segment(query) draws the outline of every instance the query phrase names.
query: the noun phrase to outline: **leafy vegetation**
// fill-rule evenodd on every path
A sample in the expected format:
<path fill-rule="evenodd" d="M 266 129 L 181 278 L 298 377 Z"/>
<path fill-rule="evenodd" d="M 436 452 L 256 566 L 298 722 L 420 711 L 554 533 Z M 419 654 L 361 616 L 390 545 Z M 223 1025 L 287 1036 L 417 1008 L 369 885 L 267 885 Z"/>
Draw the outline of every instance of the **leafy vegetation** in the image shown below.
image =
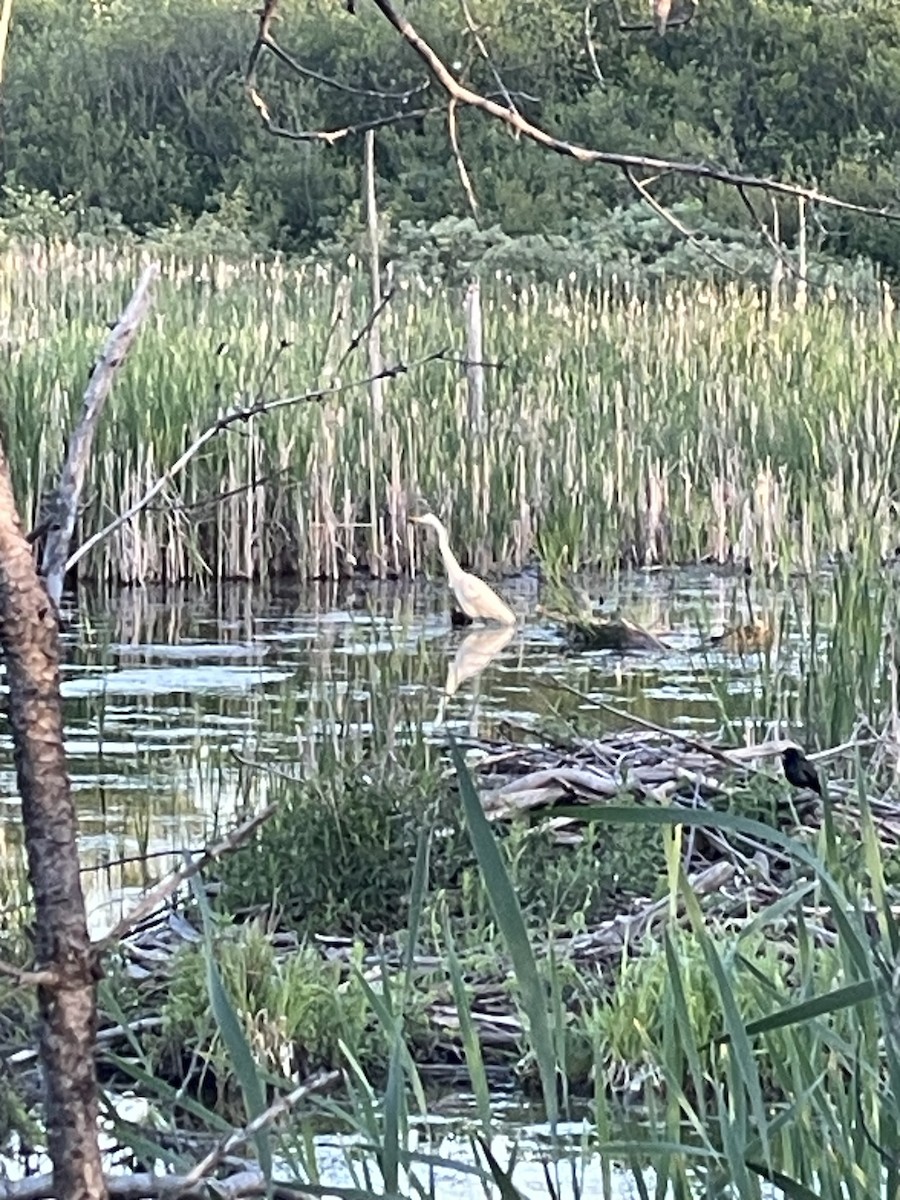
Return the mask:
<path fill-rule="evenodd" d="M 327 756 L 309 780 L 292 785 L 281 779 L 272 782 L 272 798 L 279 798 L 279 810 L 255 837 L 251 852 L 230 859 L 222 866 L 222 904 L 227 912 L 267 910 L 282 925 L 309 937 L 317 933 L 378 935 L 395 933 L 407 918 L 411 870 L 421 828 L 434 831 L 430 883 L 437 908 L 426 907 L 428 921 L 436 920 L 440 908 L 468 938 L 490 937 L 490 916 L 460 814 L 458 793 L 450 782 L 422 765 L 416 754 L 400 747 L 389 757 L 371 752 L 360 762 L 352 751 L 337 759 Z M 502 839 L 502 855 L 533 926 L 575 930 L 607 914 L 628 896 L 654 889 L 658 877 L 653 836 L 629 829 L 601 839 L 589 836 L 578 848 L 555 846 L 540 829 L 523 822 L 513 826 Z M 315 867 L 327 862 L 327 872 Z"/>
<path fill-rule="evenodd" d="M 214 939 L 215 958 L 225 991 L 240 1016 L 241 1026 L 262 1071 L 269 1075 L 311 1074 L 316 1068 L 333 1066 L 341 1059 L 340 1041 L 354 1054 L 368 1061 L 373 1057 L 371 1049 L 364 1053 L 363 1044 L 369 1009 L 359 982 L 352 975 L 345 985 L 338 965 L 328 966 L 316 950 L 302 946 L 293 953 L 277 955 L 269 931 L 254 921 L 219 930 Z M 210 1011 L 205 979 L 206 965 L 202 948 L 188 947 L 179 952 L 171 965 L 172 983 L 160 1010 L 164 1026 L 154 1053 L 168 1074 L 207 1094 L 215 1087 L 225 1100 L 230 1076 L 229 1054 Z"/>
<path fill-rule="evenodd" d="M 128 5 L 116 0 L 24 0 L 15 6 L 5 81 L 2 174 L 12 212 L 21 196 L 65 199 L 75 224 L 86 231 L 187 229 L 200 218 L 216 215 L 215 231 L 258 245 L 302 252 L 329 242 L 349 250 L 359 230 L 361 147 L 357 138 L 324 144 L 280 142 L 264 133 L 242 89 L 242 72 L 255 33 L 256 15 L 230 0 Z M 479 2 L 471 4 L 497 70 L 525 113 L 565 137 L 607 149 L 720 162 L 748 172 L 807 180 L 858 202 L 892 205 L 900 144 L 900 15 L 878 0 L 811 6 L 803 0 L 706 0 L 690 23 L 658 37 L 637 0 L 621 5 L 624 19 L 645 27 L 620 30 L 614 5 L 591 9 L 592 46 L 602 83 L 590 59 L 581 0 Z M 466 111 L 459 130 L 485 224 L 526 239 L 521 252 L 537 260 L 558 257 L 551 237 L 564 236 L 577 246 L 599 238 L 611 212 L 636 200 L 621 174 L 554 159 Z M 277 37 L 306 67 L 355 88 L 398 93 L 423 83 L 423 68 L 372 6 L 361 5 L 355 18 L 336 2 L 284 10 Z M 447 145 L 446 118 L 440 111 L 379 132 L 377 154 L 379 190 L 390 227 L 424 230 L 467 208 Z M 269 108 L 282 125 L 302 129 L 332 128 L 398 111 L 398 100 L 331 90 L 269 62 L 260 80 Z M 812 243 L 851 258 L 864 254 L 894 272 L 900 260 L 898 228 L 833 212 L 817 214 Z M 459 61 L 476 86 L 495 93 L 497 80 L 477 52 L 455 5 L 442 0 L 416 4 L 414 19 L 449 62 Z M 740 244 L 755 227 L 736 194 L 715 186 L 704 190 L 704 226 Z M 653 259 L 674 236 L 670 228 L 644 225 L 644 251 Z M 698 186 L 664 179 L 657 194 L 666 203 L 698 194 Z M 788 242 L 796 235 L 797 212 L 782 204 L 780 229 Z M 430 105 L 428 92 L 407 101 L 409 111 Z"/>
<path fill-rule="evenodd" d="M 796 829 L 784 812 L 785 787 L 778 777 L 736 778 L 719 811 L 619 803 L 578 810 L 589 826 L 581 846 L 553 846 L 546 817 L 486 823 L 466 771 L 437 751 L 421 694 L 435 661 L 417 658 L 395 620 L 398 648 L 356 655 L 335 687 L 332 668 L 282 681 L 258 710 L 252 738 L 272 774 L 254 770 L 240 793 L 251 807 L 279 796 L 282 813 L 220 871 L 213 916 L 201 909 L 202 941 L 169 958 L 152 949 L 137 958 L 148 978 L 118 968 L 102 986 L 103 1022 L 127 1027 L 101 1050 L 104 1081 L 139 1092 L 150 1115 L 114 1117 L 116 1137 L 144 1161 L 185 1169 L 198 1157 L 184 1129 L 223 1134 L 322 1065 L 342 1069 L 340 1089 L 305 1104 L 268 1133 L 265 1146 L 285 1179 L 316 1181 L 315 1136 L 324 1128 L 348 1131 L 370 1149 L 346 1167 L 361 1190 L 397 1170 L 399 1195 L 414 1190 L 400 1170 L 424 1159 L 460 1160 L 427 1136 L 427 1071 L 464 1065 L 477 1108 L 477 1127 L 496 1160 L 472 1142 L 477 1172 L 512 1172 L 512 1159 L 491 1138 L 505 1129 L 492 1104 L 498 1077 L 542 1090 L 547 1111 L 577 1121 L 588 1107 L 593 1124 L 580 1146 L 549 1134 L 539 1151 L 549 1168 L 597 1170 L 595 1153 L 640 1175 L 648 1165 L 685 1196 L 718 1194 L 739 1179 L 745 1195 L 759 1195 L 763 1180 L 782 1177 L 825 1198 L 870 1196 L 892 1185 L 897 1123 L 895 1017 L 891 987 L 895 854 L 879 840 L 868 806 L 890 813 L 891 739 L 866 740 L 896 722 L 892 643 L 878 634 L 892 625 L 898 583 L 862 550 L 810 596 L 806 582 L 793 581 L 771 650 L 743 664 L 738 675 L 702 650 L 693 668 L 718 691 L 725 735 L 760 737 L 776 721 L 796 722 L 837 691 L 847 693 L 805 731 L 809 742 L 863 733 L 855 758 L 830 771 L 836 800 L 832 824 Z M 776 889 L 763 881 L 737 918 L 684 879 L 679 825 L 776 847 L 792 865 Z M 629 919 L 632 888 L 654 899 L 652 924 L 610 960 L 573 953 L 571 934 L 596 932 L 602 916 Z M 192 784 L 234 796 L 213 744 Z M 28 1105 L 13 1094 L 6 1118 L 28 1130 Z M 578 703 L 581 737 L 598 732 L 589 706 Z M 562 704 L 555 715 L 560 746 L 571 714 Z M 851 645 L 861 647 L 855 677 L 847 673 Z M 162 1015 L 162 1026 L 140 1027 L 147 1014 Z M 832 1152 L 823 1163 L 820 1149 L 827 1131 Z M 588 663 L 585 691 L 596 694 Z"/>

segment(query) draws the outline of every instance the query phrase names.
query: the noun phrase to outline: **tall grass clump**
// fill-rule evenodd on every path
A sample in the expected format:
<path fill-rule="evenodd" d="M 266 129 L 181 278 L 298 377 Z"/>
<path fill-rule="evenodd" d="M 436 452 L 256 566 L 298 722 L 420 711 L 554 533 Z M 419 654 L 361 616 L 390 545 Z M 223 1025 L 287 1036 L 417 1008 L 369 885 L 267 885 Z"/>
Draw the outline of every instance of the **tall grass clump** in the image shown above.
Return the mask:
<path fill-rule="evenodd" d="M 819 854 L 762 823 L 728 815 L 612 806 L 570 811 L 604 826 L 637 825 L 660 828 L 669 865 L 670 918 L 662 936 L 663 970 L 656 955 L 622 967 L 623 996 L 611 995 L 604 1012 L 593 1019 L 597 1132 L 615 1127 L 604 1083 L 614 1039 L 643 1083 L 647 1136 L 636 1142 L 623 1138 L 598 1146 L 599 1152 L 633 1163 L 640 1192 L 648 1195 L 641 1171 L 651 1161 L 657 1176 L 657 1194 L 762 1196 L 771 1183 L 788 1196 L 834 1199 L 893 1195 L 900 1182 L 897 1132 L 900 1127 L 900 1061 L 894 977 L 898 929 L 884 883 L 884 865 L 863 789 L 861 798 L 867 870 L 845 870 L 839 849 L 825 839 Z M 719 930 L 708 920 L 678 861 L 676 828 L 683 824 L 745 835 L 789 855 L 797 880 L 735 928 Z M 566 1063 L 552 1034 L 553 994 L 525 929 L 516 897 L 460 755 L 455 754 L 466 818 L 500 928 L 513 961 L 551 1125 L 565 1093 Z M 680 912 L 688 926 L 671 921 Z"/>
<path fill-rule="evenodd" d="M 871 543 L 865 543 L 813 579 L 792 579 L 776 596 L 760 591 L 767 622 L 774 634 L 773 643 L 765 652 L 741 658 L 741 687 L 735 690 L 733 672 L 719 659 L 707 660 L 707 670 L 727 738 L 741 744 L 750 733 L 757 742 L 773 736 L 799 736 L 810 749 L 824 750 L 859 741 L 869 772 L 885 765 L 894 769 L 890 746 L 900 724 L 896 628 L 900 619 L 900 574 L 893 565 L 882 565 L 873 557 Z"/>
<path fill-rule="evenodd" d="M 482 430 L 470 427 L 464 372 L 454 363 L 430 361 L 388 380 L 378 429 L 363 386 L 291 405 L 233 426 L 213 439 L 145 510 L 96 547 L 78 568 L 85 578 L 133 582 L 295 574 L 336 577 L 361 565 L 380 575 L 413 570 L 421 560 L 405 518 L 423 499 L 441 511 L 464 558 L 516 568 L 544 544 L 569 565 L 677 562 L 750 554 L 756 561 L 813 567 L 825 553 L 854 551 L 864 537 L 879 556 L 894 548 L 891 500 L 898 484 L 895 321 L 889 296 L 868 305 L 821 292 L 801 311 L 774 308 L 754 288 L 678 283 L 638 294 L 630 285 L 519 284 L 496 276 L 481 281 L 487 390 Z M 238 406 L 364 379 L 368 370 L 361 352 L 343 353 L 368 317 L 370 294 L 365 272 L 250 258 L 241 262 L 165 254 L 154 310 L 115 388 L 100 430 L 78 537 L 83 540 L 132 504 L 220 414 Z M 5 248 L 0 273 L 0 311 L 9 401 L 0 417 L 23 511 L 33 523 L 56 472 L 93 356 L 149 255 L 149 249 L 116 252 L 47 243 Z M 398 276 L 395 295 L 378 321 L 385 363 L 414 364 L 441 349 L 464 356 L 463 291 Z"/>

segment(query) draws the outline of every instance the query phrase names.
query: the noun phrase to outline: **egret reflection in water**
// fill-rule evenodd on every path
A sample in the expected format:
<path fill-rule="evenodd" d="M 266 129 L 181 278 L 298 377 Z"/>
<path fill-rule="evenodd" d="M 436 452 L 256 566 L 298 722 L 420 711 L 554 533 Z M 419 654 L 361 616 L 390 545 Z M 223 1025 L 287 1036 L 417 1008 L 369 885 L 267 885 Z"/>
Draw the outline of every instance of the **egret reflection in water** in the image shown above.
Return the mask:
<path fill-rule="evenodd" d="M 444 691 L 439 706 L 437 718 L 438 723 L 443 723 L 446 704 L 464 682 L 477 676 L 505 649 L 516 633 L 515 627 L 508 625 L 494 628 L 481 628 L 470 631 L 461 642 L 453 659 L 448 665 Z"/>

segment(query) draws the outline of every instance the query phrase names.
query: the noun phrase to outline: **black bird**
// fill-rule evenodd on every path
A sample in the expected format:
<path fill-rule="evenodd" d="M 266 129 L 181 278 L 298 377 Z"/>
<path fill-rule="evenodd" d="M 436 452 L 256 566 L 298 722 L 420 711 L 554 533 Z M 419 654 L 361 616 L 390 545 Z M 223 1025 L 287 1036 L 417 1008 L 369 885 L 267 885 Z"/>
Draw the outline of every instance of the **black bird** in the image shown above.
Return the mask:
<path fill-rule="evenodd" d="M 790 747 L 782 753 L 782 763 L 785 776 L 788 782 L 796 788 L 807 788 L 815 792 L 824 799 L 820 778 L 817 770 L 813 763 L 808 760 L 801 750 L 795 747 Z"/>

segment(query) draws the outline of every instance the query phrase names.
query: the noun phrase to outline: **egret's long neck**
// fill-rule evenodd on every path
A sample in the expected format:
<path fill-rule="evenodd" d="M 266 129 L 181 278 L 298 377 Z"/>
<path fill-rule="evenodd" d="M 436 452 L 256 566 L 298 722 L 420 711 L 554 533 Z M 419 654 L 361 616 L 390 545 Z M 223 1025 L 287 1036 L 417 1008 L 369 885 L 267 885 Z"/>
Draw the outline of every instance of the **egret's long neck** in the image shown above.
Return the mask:
<path fill-rule="evenodd" d="M 451 582 L 464 573 L 459 562 L 455 556 L 449 544 L 449 540 L 446 530 L 442 528 L 438 530 L 438 537 L 439 549 L 449 578 Z"/>

